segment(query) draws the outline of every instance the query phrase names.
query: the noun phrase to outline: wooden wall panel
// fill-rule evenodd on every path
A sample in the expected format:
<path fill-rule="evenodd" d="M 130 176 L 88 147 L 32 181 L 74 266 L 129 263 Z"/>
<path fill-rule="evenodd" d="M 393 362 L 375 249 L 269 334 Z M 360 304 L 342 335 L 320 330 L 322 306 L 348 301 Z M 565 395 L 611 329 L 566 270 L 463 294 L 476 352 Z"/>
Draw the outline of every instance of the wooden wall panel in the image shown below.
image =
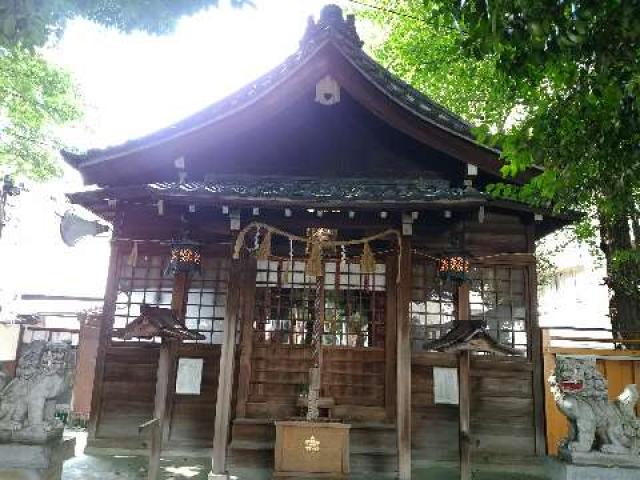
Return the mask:
<path fill-rule="evenodd" d="M 308 383 L 308 371 L 311 365 L 311 350 L 309 346 L 296 346 L 272 344 L 254 344 L 253 349 L 251 375 L 246 415 L 250 417 L 258 417 L 279 418 L 299 414 L 296 404 L 301 391 Z M 349 348 L 324 346 L 323 350 L 322 395 L 334 398 L 337 411 L 344 412 L 340 417 L 347 418 L 358 410 L 350 407 L 369 407 L 360 411 L 363 416 L 378 419 L 383 417 L 385 402 L 385 356 L 384 349 L 368 348 Z"/>
<path fill-rule="evenodd" d="M 118 448 L 122 446 L 121 441 L 126 439 L 128 447 L 134 446 L 144 447 L 147 440 L 138 435 L 138 425 L 150 419 L 153 413 L 158 353 L 158 346 L 124 343 L 110 345 L 106 351 L 101 410 L 97 427 L 95 442 L 89 440 L 89 445 Z M 188 445 L 209 446 L 213 437 L 220 349 L 220 345 L 194 345 L 184 344 L 179 347 L 178 357 L 204 358 L 204 363 L 201 395 L 175 395 L 171 411 L 169 438 L 169 445 Z"/>
<path fill-rule="evenodd" d="M 472 358 L 471 371 L 471 418 L 472 462 L 500 463 L 500 458 L 529 458 L 535 456 L 535 441 L 534 408 L 532 394 L 532 365 L 524 359 L 484 359 Z M 413 456 L 416 461 L 458 461 L 458 407 L 450 405 L 434 405 L 433 366 L 455 367 L 455 356 L 446 354 L 417 353 L 412 356 L 412 446 Z"/>
<path fill-rule="evenodd" d="M 201 443 L 210 444 L 213 438 L 220 356 L 220 345 L 182 345 L 178 352 L 178 357 L 195 358 L 204 358 L 201 391 L 200 395 L 174 395 L 174 399 L 170 426 L 169 441 L 179 443 Z"/>
<path fill-rule="evenodd" d="M 157 364 L 159 350 L 157 346 L 147 345 L 124 344 L 108 346 L 105 353 L 103 382 L 101 390 L 102 400 L 100 404 L 101 409 L 95 435 L 96 439 L 101 438 L 138 438 L 138 425 L 150 419 L 153 414 Z"/>

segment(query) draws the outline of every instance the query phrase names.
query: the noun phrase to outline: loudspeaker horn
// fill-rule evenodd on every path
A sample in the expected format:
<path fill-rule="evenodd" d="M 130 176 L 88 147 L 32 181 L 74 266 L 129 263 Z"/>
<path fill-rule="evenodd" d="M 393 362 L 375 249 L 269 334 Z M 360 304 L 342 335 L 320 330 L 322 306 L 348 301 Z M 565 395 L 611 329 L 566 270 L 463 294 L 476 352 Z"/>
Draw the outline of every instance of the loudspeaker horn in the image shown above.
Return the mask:
<path fill-rule="evenodd" d="M 66 245 L 71 247 L 76 245 L 79 240 L 89 236 L 94 236 L 109 231 L 109 227 L 97 221 L 90 221 L 82 218 L 74 213 L 70 210 L 67 210 L 61 219 L 60 226 L 60 232 L 62 239 Z"/>

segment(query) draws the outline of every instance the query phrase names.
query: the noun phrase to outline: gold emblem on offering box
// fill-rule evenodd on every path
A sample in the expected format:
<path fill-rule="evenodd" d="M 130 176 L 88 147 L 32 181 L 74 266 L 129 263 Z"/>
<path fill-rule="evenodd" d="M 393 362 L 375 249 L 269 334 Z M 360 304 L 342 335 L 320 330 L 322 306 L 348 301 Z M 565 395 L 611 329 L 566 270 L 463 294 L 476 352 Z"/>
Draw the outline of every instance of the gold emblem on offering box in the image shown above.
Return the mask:
<path fill-rule="evenodd" d="M 314 436 L 312 434 L 312 436 L 304 441 L 306 451 L 312 453 L 316 453 L 320 451 L 320 441 L 316 440 Z"/>

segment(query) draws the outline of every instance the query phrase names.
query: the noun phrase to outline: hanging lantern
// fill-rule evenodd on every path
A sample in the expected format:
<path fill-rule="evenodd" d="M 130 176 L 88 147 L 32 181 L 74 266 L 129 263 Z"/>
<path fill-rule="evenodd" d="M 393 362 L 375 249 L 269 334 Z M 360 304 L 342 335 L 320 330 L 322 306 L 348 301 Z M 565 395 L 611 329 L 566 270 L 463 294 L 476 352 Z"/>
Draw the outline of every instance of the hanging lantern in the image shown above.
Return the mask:
<path fill-rule="evenodd" d="M 469 261 L 466 255 L 459 253 L 453 254 L 446 254 L 439 258 L 437 264 L 439 277 L 443 280 L 448 280 L 461 283 L 467 280 L 467 275 L 469 271 Z"/>
<path fill-rule="evenodd" d="M 183 240 L 173 241 L 171 244 L 171 254 L 169 264 L 166 271 L 171 274 L 181 273 L 185 273 L 189 274 L 201 271 L 201 262 L 200 243 L 185 239 Z"/>

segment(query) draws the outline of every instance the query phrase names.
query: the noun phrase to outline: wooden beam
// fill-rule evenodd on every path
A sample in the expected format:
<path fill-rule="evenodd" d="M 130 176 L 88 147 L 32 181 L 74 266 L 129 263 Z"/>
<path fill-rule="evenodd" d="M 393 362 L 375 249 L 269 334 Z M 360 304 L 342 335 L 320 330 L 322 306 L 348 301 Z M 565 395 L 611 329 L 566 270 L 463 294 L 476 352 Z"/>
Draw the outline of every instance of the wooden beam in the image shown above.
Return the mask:
<path fill-rule="evenodd" d="M 457 287 L 456 294 L 456 315 L 457 319 L 462 321 L 469 320 L 470 312 L 469 300 L 470 290 L 470 285 L 468 282 L 464 282 Z"/>
<path fill-rule="evenodd" d="M 470 358 L 471 356 L 469 351 L 463 351 L 459 353 L 458 369 L 459 383 L 459 443 L 460 465 L 460 480 L 471 480 L 471 448 L 470 425 L 470 409 L 471 403 L 470 380 Z"/>
<path fill-rule="evenodd" d="M 386 306 L 387 310 L 386 314 L 385 337 L 385 405 L 387 421 L 392 422 L 396 419 L 396 344 L 397 290 L 396 285 L 398 266 L 397 257 L 393 255 L 387 256 L 386 267 L 386 283 L 387 287 L 386 296 Z"/>
<path fill-rule="evenodd" d="M 102 397 L 106 351 L 111 342 L 111 336 L 113 325 L 113 318 L 115 311 L 118 286 L 118 277 L 119 259 L 121 248 L 118 244 L 112 240 L 103 308 L 99 327 L 98 346 L 96 357 L 95 373 L 92 392 L 90 419 L 88 429 L 88 437 L 90 442 L 96 439 L 102 413 Z M 117 235 L 114 227 L 114 237 Z"/>
<path fill-rule="evenodd" d="M 241 320 L 241 351 L 239 363 L 238 386 L 237 396 L 236 415 L 239 419 L 246 416 L 246 405 L 248 400 L 252 366 L 253 340 L 253 323 L 255 300 L 256 273 L 257 263 L 255 258 L 249 258 L 244 261 L 244 268 L 246 272 L 245 282 L 241 290 L 242 315 Z"/>
<path fill-rule="evenodd" d="M 247 276 L 247 271 L 243 266 L 244 262 L 239 260 L 233 260 L 230 268 L 226 312 L 226 320 L 224 324 L 223 340 L 220 359 L 215 420 L 212 459 L 212 468 L 209 478 L 226 478 L 227 446 L 230 428 L 236 342 L 236 333 L 242 305 L 241 296 L 241 288 Z"/>
<path fill-rule="evenodd" d="M 396 346 L 397 368 L 396 372 L 397 380 L 397 437 L 398 459 L 398 479 L 403 480 L 409 480 L 411 476 L 411 365 L 410 313 L 409 309 L 411 294 L 412 265 L 411 252 L 411 238 L 403 237 L 400 251 L 401 257 L 400 262 L 399 281 L 397 285 L 397 331 Z"/>
<path fill-rule="evenodd" d="M 168 442 L 171 432 L 173 409 L 175 401 L 175 386 L 177 370 L 177 362 L 178 350 L 176 347 L 172 352 L 173 357 L 169 360 L 167 398 L 166 403 L 166 411 L 167 425 L 161 425 L 163 437 L 163 442 Z M 172 294 L 171 308 L 178 320 L 184 324 L 184 320 L 190 279 L 189 275 L 185 273 L 176 273 L 174 279 L 174 284 Z"/>
<path fill-rule="evenodd" d="M 190 280 L 186 273 L 175 273 L 174 285 L 172 295 L 171 309 L 179 320 L 183 323 Z"/>
<path fill-rule="evenodd" d="M 154 419 L 159 420 L 152 429 L 148 471 L 148 480 L 159 480 L 159 475 L 160 457 L 162 450 L 163 441 L 169 426 L 169 420 L 168 411 L 172 396 L 169 393 L 174 389 L 170 382 L 172 377 L 171 373 L 177 352 L 178 342 L 174 340 L 163 340 L 160 346 L 156 383 L 154 414 Z"/>

